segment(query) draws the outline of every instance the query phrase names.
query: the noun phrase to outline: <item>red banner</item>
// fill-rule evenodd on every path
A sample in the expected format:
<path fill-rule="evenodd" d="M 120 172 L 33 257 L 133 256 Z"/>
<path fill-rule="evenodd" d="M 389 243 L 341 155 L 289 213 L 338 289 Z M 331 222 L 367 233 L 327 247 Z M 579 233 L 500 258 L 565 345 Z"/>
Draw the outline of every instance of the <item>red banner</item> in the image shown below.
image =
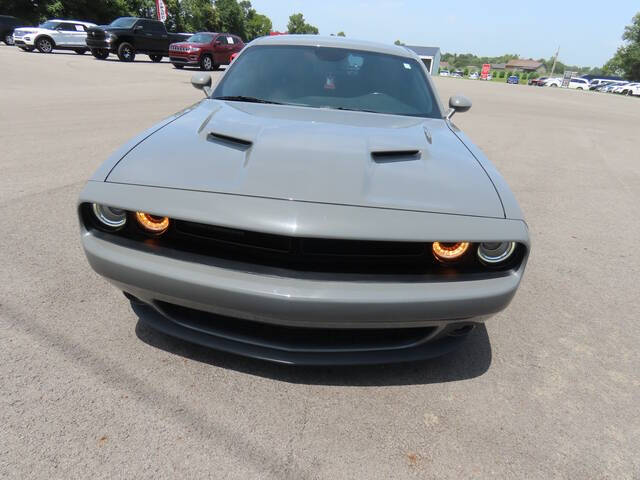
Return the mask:
<path fill-rule="evenodd" d="M 486 81 L 490 72 L 491 65 L 489 64 L 483 64 L 481 72 L 481 78 Z"/>
<path fill-rule="evenodd" d="M 157 17 L 161 22 L 165 22 L 167 18 L 167 8 L 165 3 L 164 0 L 156 0 L 156 7 Z"/>

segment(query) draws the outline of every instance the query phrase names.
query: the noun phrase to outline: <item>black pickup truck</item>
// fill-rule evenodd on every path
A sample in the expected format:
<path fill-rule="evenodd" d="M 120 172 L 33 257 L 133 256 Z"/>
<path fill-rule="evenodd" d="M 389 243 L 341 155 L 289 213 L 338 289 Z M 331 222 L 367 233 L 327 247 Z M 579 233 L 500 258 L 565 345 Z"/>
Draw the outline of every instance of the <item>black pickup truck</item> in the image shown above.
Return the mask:
<path fill-rule="evenodd" d="M 164 23 L 156 20 L 131 17 L 122 17 L 115 20 L 110 25 L 88 28 L 86 43 L 94 57 L 104 60 L 112 53 L 116 54 L 121 61 L 130 62 L 134 60 L 137 53 L 147 54 L 153 62 L 160 62 L 164 56 L 169 56 L 169 44 L 186 40 L 192 34 L 175 34 L 167 32 Z"/>

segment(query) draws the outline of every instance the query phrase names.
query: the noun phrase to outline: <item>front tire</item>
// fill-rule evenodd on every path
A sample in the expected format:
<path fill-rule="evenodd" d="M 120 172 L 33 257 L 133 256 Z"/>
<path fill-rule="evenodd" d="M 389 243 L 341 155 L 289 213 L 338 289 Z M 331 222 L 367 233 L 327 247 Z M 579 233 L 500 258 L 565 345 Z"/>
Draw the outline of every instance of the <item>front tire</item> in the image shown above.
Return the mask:
<path fill-rule="evenodd" d="M 79 55 L 84 55 L 87 51 L 87 49 L 75 49 L 75 53 Z"/>
<path fill-rule="evenodd" d="M 36 48 L 42 53 L 51 53 L 53 49 L 53 41 L 50 39 L 46 37 L 37 40 L 36 44 Z"/>
<path fill-rule="evenodd" d="M 200 69 L 206 71 L 210 71 L 214 69 L 214 65 L 212 57 L 209 55 L 204 55 L 201 57 L 200 64 Z"/>
<path fill-rule="evenodd" d="M 122 42 L 118 48 L 118 52 L 117 54 L 120 61 L 125 62 L 133 62 L 135 58 L 135 50 L 133 46 L 126 42 Z"/>
<path fill-rule="evenodd" d="M 152 62 L 157 63 L 158 63 L 162 61 L 163 57 L 162 55 L 149 55 L 149 59 L 150 58 Z"/>
<path fill-rule="evenodd" d="M 4 43 L 9 46 L 13 46 L 14 44 L 13 35 L 11 34 L 6 34 L 4 38 Z"/>
<path fill-rule="evenodd" d="M 91 52 L 94 57 L 100 60 L 105 60 L 109 55 L 109 51 L 105 49 L 92 49 Z"/>

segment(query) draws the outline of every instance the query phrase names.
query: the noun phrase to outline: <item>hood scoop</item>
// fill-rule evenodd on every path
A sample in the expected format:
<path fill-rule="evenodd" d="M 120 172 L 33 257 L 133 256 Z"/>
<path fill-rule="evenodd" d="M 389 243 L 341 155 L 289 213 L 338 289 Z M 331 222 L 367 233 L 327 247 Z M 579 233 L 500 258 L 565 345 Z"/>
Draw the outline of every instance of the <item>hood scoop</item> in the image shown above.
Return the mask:
<path fill-rule="evenodd" d="M 404 161 L 411 161 L 421 159 L 420 150 L 413 149 L 409 150 L 399 150 L 377 151 L 371 152 L 371 156 L 373 160 L 377 163 L 397 162 Z"/>
<path fill-rule="evenodd" d="M 219 145 L 238 150 L 243 151 L 243 152 L 247 150 L 252 146 L 253 142 L 245 139 L 219 133 L 215 132 L 210 132 L 207 136 L 207 141 L 218 144 Z"/>

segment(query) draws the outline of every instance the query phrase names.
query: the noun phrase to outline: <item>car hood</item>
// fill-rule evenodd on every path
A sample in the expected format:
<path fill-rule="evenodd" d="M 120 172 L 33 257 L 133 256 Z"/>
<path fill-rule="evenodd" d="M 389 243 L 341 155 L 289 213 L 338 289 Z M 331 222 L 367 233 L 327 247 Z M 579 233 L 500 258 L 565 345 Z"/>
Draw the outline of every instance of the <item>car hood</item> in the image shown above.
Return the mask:
<path fill-rule="evenodd" d="M 300 107 L 204 100 L 197 108 L 169 123 L 132 149 L 112 170 L 105 180 L 110 182 L 312 202 L 504 218 L 501 201 L 491 181 L 481 166 L 444 120 Z"/>
<path fill-rule="evenodd" d="M 30 33 L 47 32 L 51 32 L 51 30 L 41 28 L 37 27 L 19 27 L 21 28 L 16 28 L 14 29 L 14 33 L 18 32 L 19 33 L 29 34 Z"/>

